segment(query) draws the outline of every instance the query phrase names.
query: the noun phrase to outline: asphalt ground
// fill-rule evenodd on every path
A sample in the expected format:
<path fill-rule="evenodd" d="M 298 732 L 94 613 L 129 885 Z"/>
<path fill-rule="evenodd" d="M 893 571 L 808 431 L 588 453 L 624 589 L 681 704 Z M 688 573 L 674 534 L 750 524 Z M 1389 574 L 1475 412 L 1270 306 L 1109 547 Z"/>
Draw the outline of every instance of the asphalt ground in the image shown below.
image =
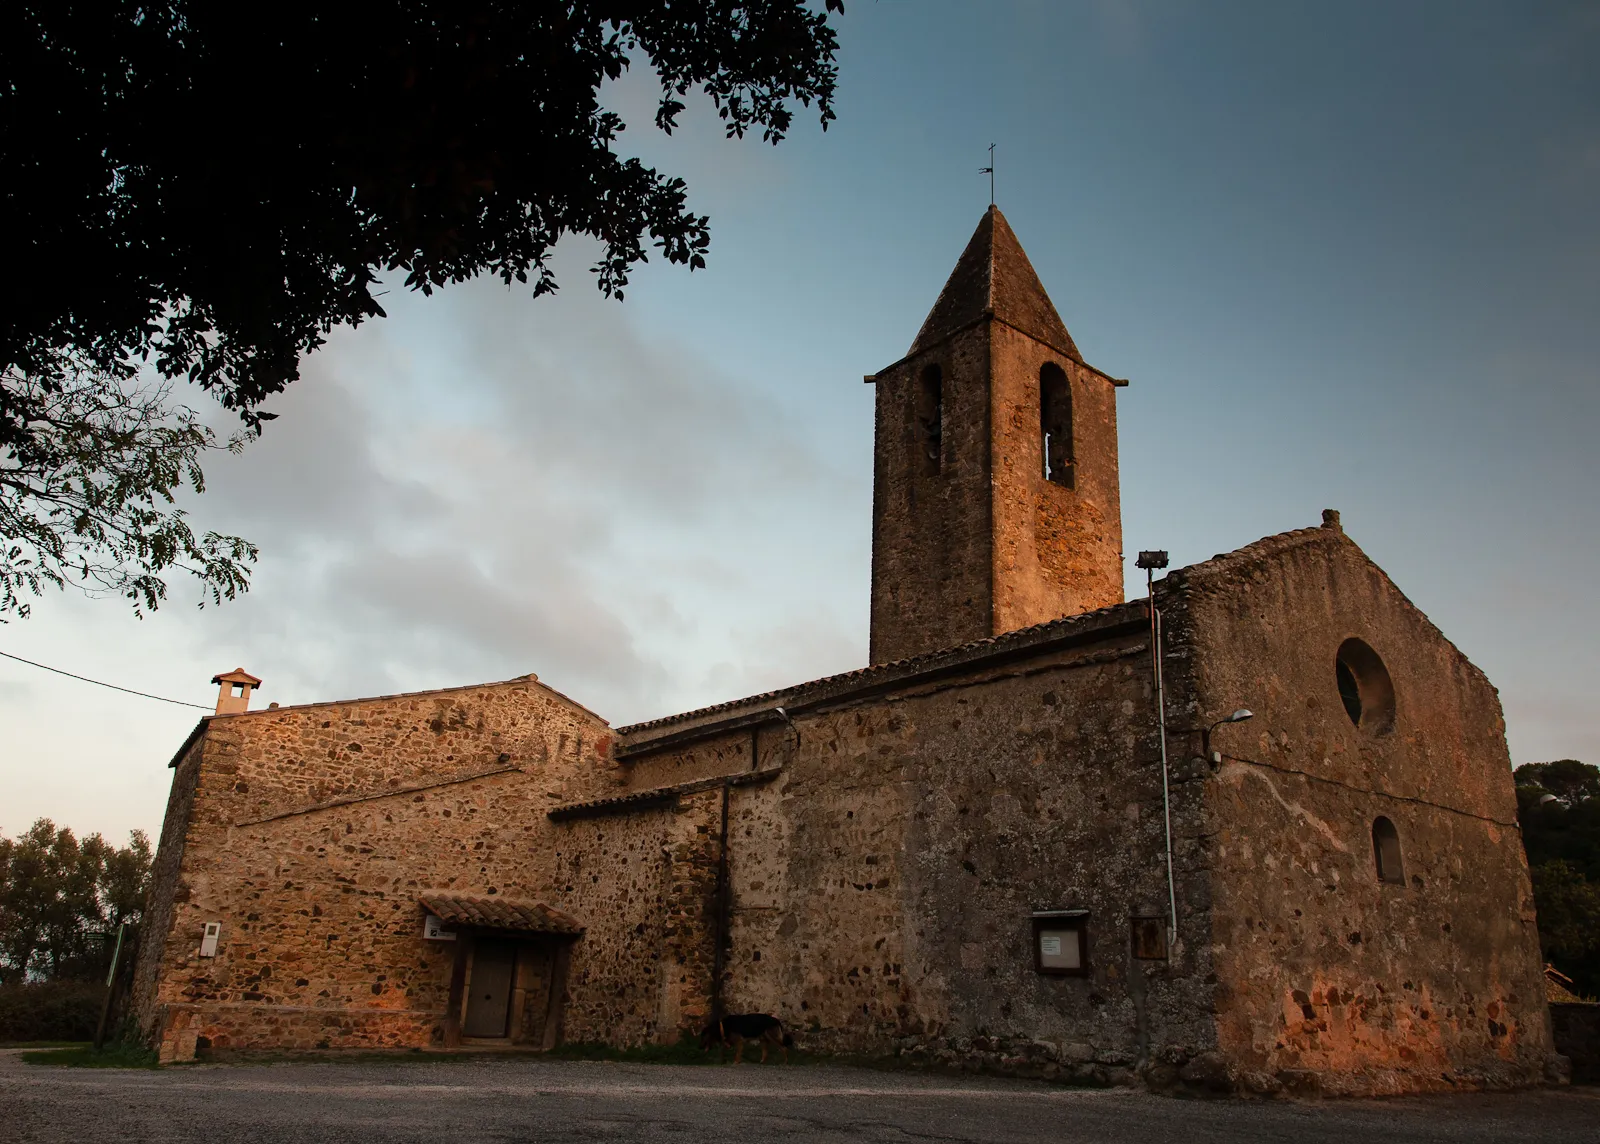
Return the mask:
<path fill-rule="evenodd" d="M 1600 1142 L 1600 1088 L 1417 1097 L 1376 1101 L 1186 1100 L 1127 1091 L 1066 1089 L 1027 1082 L 945 1077 L 817 1065 L 704 1067 L 496 1058 L 440 1062 L 366 1061 L 181 1066 L 159 1070 L 73 1069 L 25 1064 L 7 1050 L 0 1053 L 0 1140 L 12 1142 L 191 1141 L 200 1144 L 318 1144 L 322 1142 L 621 1141 L 637 1144 L 737 1141 L 758 1144 L 833 1142 L 981 1141 L 1026 1144 L 1247 1141 L 1347 1144 L 1453 1141 Z"/>

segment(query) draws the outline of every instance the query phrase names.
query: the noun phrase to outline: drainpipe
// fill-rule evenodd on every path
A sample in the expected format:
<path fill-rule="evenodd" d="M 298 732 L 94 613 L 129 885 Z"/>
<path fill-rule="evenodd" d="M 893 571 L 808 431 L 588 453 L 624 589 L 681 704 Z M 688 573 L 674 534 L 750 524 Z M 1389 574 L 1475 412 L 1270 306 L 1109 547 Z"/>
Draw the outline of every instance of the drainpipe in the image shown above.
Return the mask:
<path fill-rule="evenodd" d="M 716 927 L 711 998 L 711 1021 L 718 1022 L 725 1016 L 723 990 L 726 948 L 729 942 L 729 921 L 728 837 L 730 784 L 725 781 L 722 785 L 719 855 L 715 896 Z"/>
<path fill-rule="evenodd" d="M 1147 571 L 1148 604 L 1150 615 L 1153 682 L 1161 762 L 1164 826 L 1165 861 L 1169 895 L 1169 957 L 1176 953 L 1178 937 L 1170 800 L 1170 771 L 1167 746 L 1161 637 L 1161 617 L 1154 598 L 1153 571 L 1168 567 L 1168 554 L 1164 551 L 1142 551 L 1135 565 Z"/>

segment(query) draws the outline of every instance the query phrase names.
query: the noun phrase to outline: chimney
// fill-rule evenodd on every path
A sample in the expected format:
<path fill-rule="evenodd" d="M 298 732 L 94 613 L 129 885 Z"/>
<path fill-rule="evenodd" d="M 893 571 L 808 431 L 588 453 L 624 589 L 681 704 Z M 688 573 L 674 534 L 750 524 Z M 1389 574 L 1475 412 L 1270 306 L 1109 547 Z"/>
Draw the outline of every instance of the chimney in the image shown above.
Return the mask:
<path fill-rule="evenodd" d="M 248 712 L 251 692 L 261 684 L 262 680 L 249 674 L 241 668 L 237 668 L 230 672 L 214 676 L 210 682 L 220 685 L 216 711 L 217 715 Z"/>

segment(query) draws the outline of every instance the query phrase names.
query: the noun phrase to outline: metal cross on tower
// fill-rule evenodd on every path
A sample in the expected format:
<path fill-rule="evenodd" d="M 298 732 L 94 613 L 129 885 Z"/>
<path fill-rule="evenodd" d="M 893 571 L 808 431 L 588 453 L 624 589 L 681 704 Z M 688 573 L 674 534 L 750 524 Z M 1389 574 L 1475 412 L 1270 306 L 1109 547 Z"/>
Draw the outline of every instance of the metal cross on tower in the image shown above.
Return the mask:
<path fill-rule="evenodd" d="M 990 158 L 990 165 L 980 169 L 980 173 L 986 173 L 990 175 L 991 191 L 991 206 L 995 205 L 995 190 L 994 157 L 995 145 L 991 143 L 988 147 Z"/>

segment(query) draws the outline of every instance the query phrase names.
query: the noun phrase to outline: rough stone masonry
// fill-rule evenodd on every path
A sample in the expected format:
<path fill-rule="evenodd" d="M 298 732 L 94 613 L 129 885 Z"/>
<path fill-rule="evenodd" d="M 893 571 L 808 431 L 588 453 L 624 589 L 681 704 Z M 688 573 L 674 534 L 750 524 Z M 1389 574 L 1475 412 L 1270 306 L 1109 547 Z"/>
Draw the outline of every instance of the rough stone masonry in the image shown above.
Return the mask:
<path fill-rule="evenodd" d="M 248 673 L 222 675 L 223 699 L 179 749 L 134 990 L 137 1019 L 169 1061 L 205 1048 L 550 1047 L 566 1039 L 623 1045 L 675 1040 L 723 1012 L 776 1014 L 806 1047 L 1081 1081 L 1275 1092 L 1383 1093 L 1525 1085 L 1563 1078 L 1552 1042 L 1500 707 L 1494 688 L 1345 534 L 1337 514 L 1157 580 L 1152 599 L 1124 601 L 1114 378 L 1083 361 L 1004 217 L 989 209 L 905 358 L 876 374 L 871 667 L 618 730 L 533 677 L 433 692 L 248 711 Z"/>

